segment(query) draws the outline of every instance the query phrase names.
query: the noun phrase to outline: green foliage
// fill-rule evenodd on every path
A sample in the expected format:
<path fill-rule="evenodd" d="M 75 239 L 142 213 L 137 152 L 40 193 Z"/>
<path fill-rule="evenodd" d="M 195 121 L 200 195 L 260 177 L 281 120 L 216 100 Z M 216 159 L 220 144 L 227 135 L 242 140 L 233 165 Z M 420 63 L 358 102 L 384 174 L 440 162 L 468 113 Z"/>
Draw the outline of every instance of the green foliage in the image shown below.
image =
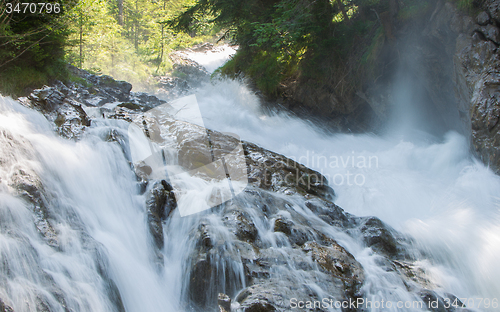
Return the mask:
<path fill-rule="evenodd" d="M 14 95 L 25 95 L 31 88 L 38 87 L 54 79 L 61 79 L 67 74 L 61 60 L 64 54 L 64 47 L 68 33 L 67 24 L 63 13 L 74 5 L 73 1 L 63 0 L 59 1 L 62 8 L 60 13 L 54 13 L 50 14 L 36 10 L 36 13 L 31 13 L 29 9 L 24 12 L 23 7 L 19 0 L 8 1 L 15 7 L 19 4 L 20 12 L 7 13 L 5 3 L 0 8 L 0 91 L 5 94 Z"/>
<path fill-rule="evenodd" d="M 79 4 L 68 13 L 68 17 L 73 21 L 70 25 L 72 32 L 70 36 L 71 44 L 67 49 L 67 60 L 72 64 L 99 74 L 106 74 L 118 79 L 129 81 L 133 84 L 135 90 L 147 90 L 151 89 L 150 77 L 170 71 L 173 67 L 167 55 L 175 49 L 182 49 L 211 39 L 215 30 L 209 27 L 199 30 L 197 36 L 184 33 L 176 33 L 166 25 L 166 19 L 182 11 L 186 5 L 193 5 L 193 0 L 123 0 L 123 12 L 120 18 L 119 13 L 118 1 L 92 0 L 80 0 Z"/>
<path fill-rule="evenodd" d="M 319 87 L 329 85 L 339 90 L 337 94 L 348 96 L 366 76 L 373 72 L 384 47 L 394 36 L 393 32 L 398 28 L 398 24 L 410 22 L 429 12 L 430 5 L 428 0 L 252 0 L 245 1 L 226 0 L 200 0 L 168 23 L 178 29 L 189 31 L 201 23 L 201 17 L 211 16 L 214 23 L 227 30 L 225 36 L 240 46 L 236 56 L 220 69 L 220 73 L 233 76 L 243 73 L 253 79 L 257 86 L 268 95 L 279 95 L 281 85 L 293 80 Z"/>
<path fill-rule="evenodd" d="M 485 1 L 483 0 L 453 0 L 456 4 L 459 10 L 472 16 L 473 16 L 479 13 Z"/>
<path fill-rule="evenodd" d="M 226 30 L 224 38 L 229 39 L 240 46 L 236 57 L 220 71 L 227 74 L 230 68 L 247 74 L 254 78 L 257 86 L 269 94 L 276 94 L 281 81 L 299 73 L 301 61 L 308 55 L 321 56 L 320 50 L 328 50 L 329 41 L 324 39 L 332 36 L 333 26 L 333 17 L 336 12 L 329 0 L 291 0 L 271 1 L 251 0 L 247 1 L 225 0 L 201 0 L 169 23 L 177 29 L 188 31 L 199 28 L 203 18 L 212 17 L 211 22 Z"/>
<path fill-rule="evenodd" d="M 402 21 L 406 21 L 408 20 L 415 19 L 424 15 L 428 12 L 431 7 L 430 3 L 427 1 L 419 1 L 417 2 L 411 2 L 406 5 L 399 11 L 398 15 L 398 19 Z"/>

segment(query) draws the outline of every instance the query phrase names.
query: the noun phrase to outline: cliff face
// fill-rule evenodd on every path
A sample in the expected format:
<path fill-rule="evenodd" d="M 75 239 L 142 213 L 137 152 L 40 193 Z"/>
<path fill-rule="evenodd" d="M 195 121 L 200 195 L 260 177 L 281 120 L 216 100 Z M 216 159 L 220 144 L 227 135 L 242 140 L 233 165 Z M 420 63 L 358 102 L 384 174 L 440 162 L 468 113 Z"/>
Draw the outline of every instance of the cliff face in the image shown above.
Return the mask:
<path fill-rule="evenodd" d="M 471 127 L 472 142 L 475 150 L 484 162 L 489 165 L 498 173 L 500 169 L 500 128 L 498 124 L 500 113 L 500 58 L 498 52 L 498 46 L 500 42 L 500 18 L 499 11 L 500 1 L 491 0 L 485 5 L 486 10 L 477 15 L 476 22 L 463 27 L 466 32 L 460 33 L 457 38 L 456 51 L 454 59 L 455 67 L 455 81 L 459 106 L 469 110 L 467 126 Z"/>
<path fill-rule="evenodd" d="M 413 118 L 418 129 L 440 135 L 453 129 L 469 138 L 473 150 L 484 163 L 491 166 L 498 173 L 500 169 L 499 98 L 500 74 L 500 59 L 498 53 L 500 41 L 500 0 L 484 0 L 480 8 L 474 7 L 475 13 L 465 13 L 456 8 L 456 1 L 437 0 L 429 2 L 425 10 L 406 19 L 400 17 L 397 12 L 391 12 L 391 21 L 381 18 L 382 32 L 375 34 L 370 47 L 357 46 L 357 53 L 367 50 L 372 63 L 357 64 L 356 67 L 368 66 L 364 72 L 371 74 L 356 78 L 359 73 L 350 72 L 346 74 L 342 64 L 329 64 L 336 76 L 316 84 L 305 81 L 291 81 L 282 86 L 285 106 L 301 115 L 310 115 L 321 118 L 332 131 L 350 132 L 381 131 L 390 123 L 406 124 Z M 406 111 L 407 121 L 397 112 Z M 353 61 L 349 58 L 341 61 L 348 63 Z"/>
<path fill-rule="evenodd" d="M 500 58 L 498 52 L 500 41 L 500 0 L 488 0 L 483 2 L 480 13 L 470 16 L 457 9 L 455 2 L 440 0 L 432 3 L 426 13 L 410 22 L 394 22 L 391 33 L 386 32 L 381 40 L 382 46 L 374 56 L 376 60 L 375 79 L 366 76 L 364 86 L 358 86 L 355 98 L 341 105 L 335 102 L 322 101 L 328 108 L 317 107 L 321 114 L 329 117 L 334 109 L 344 115 L 340 117 L 352 124 L 351 129 L 368 129 L 372 131 L 379 131 L 392 122 L 405 124 L 396 111 L 406 110 L 406 115 L 415 114 L 408 119 L 416 118 L 421 130 L 440 135 L 447 131 L 454 130 L 469 138 L 473 150 L 486 164 L 491 166 L 498 173 L 500 169 L 500 128 L 499 124 L 500 104 Z M 334 121 L 331 128 L 342 128 Z"/>
<path fill-rule="evenodd" d="M 498 48 L 500 41 L 500 18 L 499 11 L 500 1 L 489 0 L 485 3 L 481 12 L 476 17 L 471 17 L 457 10 L 453 3 L 442 1 L 438 2 L 426 26 L 421 33 L 421 42 L 410 45 L 413 52 L 407 55 L 407 63 L 414 61 L 413 72 L 417 81 L 423 86 L 423 91 L 427 93 L 432 113 L 437 115 L 444 126 L 444 130 L 455 130 L 469 137 L 474 150 L 484 163 L 491 166 L 497 173 L 500 168 L 500 137 L 498 121 L 500 110 L 499 103 L 500 87 L 500 59 L 498 53 Z"/>

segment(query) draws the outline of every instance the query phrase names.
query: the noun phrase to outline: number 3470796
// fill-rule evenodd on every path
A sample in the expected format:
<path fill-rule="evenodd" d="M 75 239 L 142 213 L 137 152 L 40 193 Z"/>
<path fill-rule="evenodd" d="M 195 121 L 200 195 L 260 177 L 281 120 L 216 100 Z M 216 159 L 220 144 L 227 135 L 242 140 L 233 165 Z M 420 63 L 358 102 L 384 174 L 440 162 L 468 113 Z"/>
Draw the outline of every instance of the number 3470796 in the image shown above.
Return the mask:
<path fill-rule="evenodd" d="M 56 14 L 61 12 L 61 8 L 59 3 L 21 3 L 6 3 L 6 8 L 5 12 L 9 14 L 14 13 L 25 14 L 29 13 L 33 14 L 38 13 L 40 14 L 45 13 L 49 14 L 54 13 Z"/>

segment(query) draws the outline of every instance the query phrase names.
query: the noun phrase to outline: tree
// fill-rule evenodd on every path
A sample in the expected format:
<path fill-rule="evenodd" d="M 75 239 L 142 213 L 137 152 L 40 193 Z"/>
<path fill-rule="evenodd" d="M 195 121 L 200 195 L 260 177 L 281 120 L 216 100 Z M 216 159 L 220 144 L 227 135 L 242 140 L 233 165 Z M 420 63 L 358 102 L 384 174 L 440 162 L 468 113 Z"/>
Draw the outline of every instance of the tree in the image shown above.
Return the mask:
<path fill-rule="evenodd" d="M 63 71 L 62 61 L 64 56 L 64 48 L 68 34 L 68 25 L 64 17 L 66 11 L 72 8 L 75 2 L 67 0 L 58 1 L 57 13 L 51 8 L 52 13 L 48 13 L 44 10 L 40 13 L 41 8 L 37 3 L 36 10 L 27 9 L 19 0 L 9 1 L 13 9 L 9 14 L 4 5 L 0 14 L 0 77 L 0 89 L 8 93 L 24 93 L 28 87 L 55 77 Z M 16 12 L 17 7 L 22 13 Z"/>
<path fill-rule="evenodd" d="M 329 0 L 250 0 L 246 1 L 226 0 L 200 0 L 182 14 L 170 21 L 170 25 L 180 30 L 188 31 L 199 27 L 203 24 L 202 17 L 207 16 L 213 16 L 213 22 L 227 30 L 224 37 L 231 40 L 240 47 L 236 56 L 228 66 L 232 66 L 231 71 L 242 71 L 256 80 L 257 86 L 270 95 L 275 93 L 280 82 L 289 77 L 297 74 L 300 68 L 300 64 L 304 58 L 317 58 L 323 51 L 328 50 L 333 34 L 334 26 L 333 19 L 340 9 Z"/>

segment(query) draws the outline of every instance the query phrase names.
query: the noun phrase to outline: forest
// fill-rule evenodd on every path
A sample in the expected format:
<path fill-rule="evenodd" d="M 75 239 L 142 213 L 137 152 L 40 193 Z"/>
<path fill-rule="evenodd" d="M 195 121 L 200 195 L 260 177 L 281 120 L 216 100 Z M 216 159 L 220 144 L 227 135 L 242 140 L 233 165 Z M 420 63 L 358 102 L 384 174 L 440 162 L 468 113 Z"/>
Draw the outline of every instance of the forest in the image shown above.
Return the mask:
<path fill-rule="evenodd" d="M 239 46 L 238 54 L 219 71 L 229 76 L 242 75 L 250 77 L 264 94 L 273 97 L 286 93 L 283 86 L 296 81 L 303 84 L 319 85 L 324 81 L 334 82 L 340 96 L 351 96 L 356 85 L 362 83 L 360 78 L 372 74 L 385 40 L 390 40 L 394 37 L 392 28 L 425 14 L 430 6 L 428 0 L 254 0 L 250 1 L 212 0 L 59 0 L 60 8 L 58 13 L 41 10 L 31 12 L 20 0 L 3 1 L 0 18 L 0 89 L 4 94 L 25 95 L 33 89 L 56 79 L 64 80 L 71 79 L 66 70 L 66 64 L 131 82 L 137 90 L 149 88 L 151 76 L 165 74 L 173 69 L 168 55 L 171 51 L 188 47 L 201 42 L 227 42 Z M 480 5 L 472 0 L 457 0 L 459 9 L 472 10 Z"/>
<path fill-rule="evenodd" d="M 138 89 L 147 86 L 149 77 L 167 72 L 172 69 L 168 55 L 172 50 L 183 48 L 202 42 L 213 40 L 217 28 L 210 27 L 189 33 L 175 32 L 167 25 L 167 21 L 185 10 L 194 1 L 178 0 L 161 0 L 157 1 L 141 0 L 127 0 L 111 1 L 99 0 L 59 1 L 61 8 L 60 13 L 35 12 L 37 13 L 23 12 L 23 6 L 20 0 L 11 1 L 14 10 L 9 14 L 4 2 L 2 6 L 0 20 L 0 88 L 4 94 L 24 95 L 33 89 L 56 79 L 71 79 L 65 69 L 66 63 L 99 74 L 106 74 L 133 83 Z M 20 12 L 15 12 L 16 5 L 20 5 Z"/>

